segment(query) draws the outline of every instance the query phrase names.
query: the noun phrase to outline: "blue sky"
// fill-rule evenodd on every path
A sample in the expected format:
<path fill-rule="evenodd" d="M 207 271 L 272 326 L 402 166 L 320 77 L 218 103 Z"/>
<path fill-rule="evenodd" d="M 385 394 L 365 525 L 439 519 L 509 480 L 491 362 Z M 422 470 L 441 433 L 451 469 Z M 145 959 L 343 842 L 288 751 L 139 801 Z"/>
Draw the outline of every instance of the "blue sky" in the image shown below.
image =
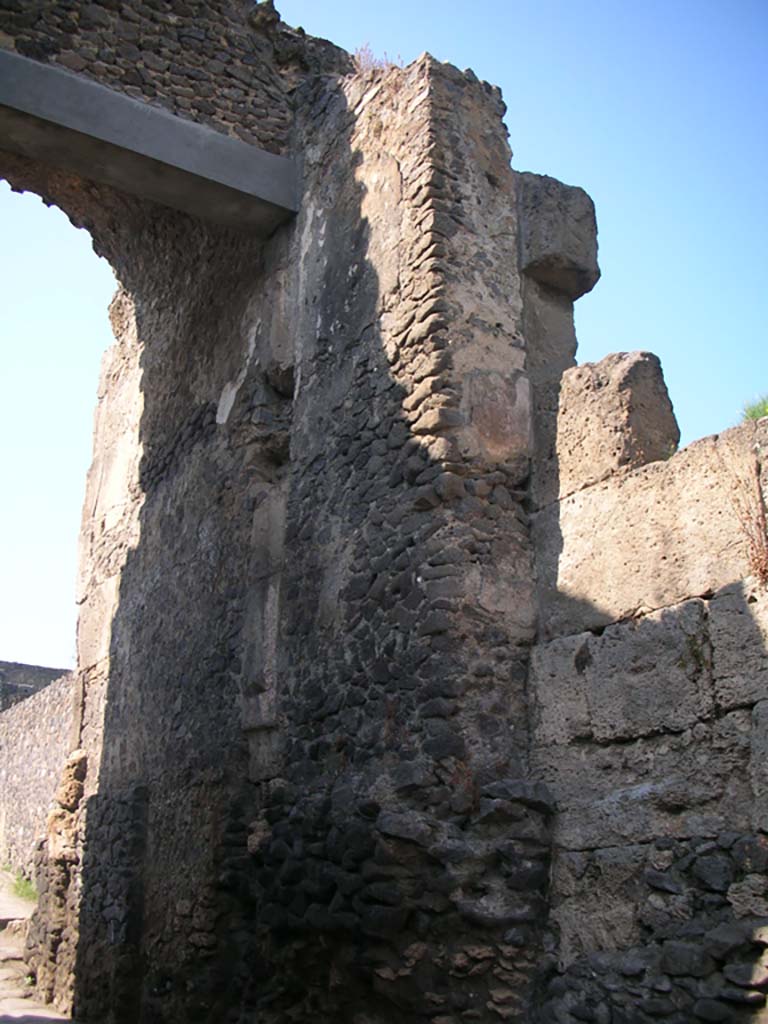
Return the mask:
<path fill-rule="evenodd" d="M 515 168 L 549 174 L 587 189 L 597 204 L 602 281 L 576 305 L 580 361 L 596 360 L 613 351 L 648 349 L 660 355 L 685 443 L 737 423 L 743 403 L 768 391 L 767 328 L 768 148 L 768 4 L 763 0 L 646 0 L 641 4 L 622 0 L 477 0 L 472 4 L 430 0 L 394 0 L 362 9 L 358 0 L 276 0 L 284 20 L 353 50 L 367 43 L 376 54 L 408 62 L 426 50 L 501 86 L 508 108 L 507 120 Z M 115 284 L 110 269 L 92 254 L 88 237 L 32 196 L 12 196 L 5 185 L 1 185 L 0 348 L 5 400 L 0 407 L 0 469 L 4 485 L 0 513 L 0 658 L 66 666 L 73 662 L 75 545 L 87 465 L 100 356 L 111 337 L 105 312 Z"/>

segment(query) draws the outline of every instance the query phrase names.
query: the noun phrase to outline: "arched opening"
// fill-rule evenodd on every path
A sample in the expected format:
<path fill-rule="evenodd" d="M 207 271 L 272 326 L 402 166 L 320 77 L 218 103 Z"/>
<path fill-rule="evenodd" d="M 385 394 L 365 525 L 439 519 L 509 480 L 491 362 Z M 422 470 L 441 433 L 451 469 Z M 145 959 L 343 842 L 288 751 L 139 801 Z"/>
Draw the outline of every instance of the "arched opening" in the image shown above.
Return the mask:
<path fill-rule="evenodd" d="M 91 458 L 93 415 L 101 357 L 112 338 L 106 311 L 116 285 L 109 263 L 94 254 L 88 232 L 76 230 L 58 208 L 47 209 L 33 193 L 14 194 L 4 181 L 0 185 L 0 216 L 5 230 L 0 285 L 2 359 L 5 393 L 0 412 L 0 430 L 4 439 L 0 452 L 5 497 L 0 506 L 0 529 L 3 539 L 4 586 L 0 591 L 0 621 L 4 622 L 0 660 L 67 669 L 74 668 L 76 613 L 75 590 L 76 552 L 86 472 Z"/>
<path fill-rule="evenodd" d="M 284 415 L 288 399 L 269 385 L 258 361 L 250 359 L 251 341 L 261 331 L 282 339 L 288 332 L 278 324 L 280 282 L 265 278 L 262 240 L 114 190 L 38 161 L 1 153 L 0 177 L 53 203 L 92 234 L 94 248 L 108 259 L 120 284 L 109 314 L 115 339 L 104 361 L 94 423 L 93 455 L 87 477 L 80 561 L 77 670 L 70 701 L 56 720 L 63 738 L 53 815 L 41 817 L 48 837 L 33 855 L 40 898 L 27 951 L 39 998 L 85 1018 L 106 1019 L 109 1011 L 136 1020 L 134 1003 L 141 993 L 143 930 L 153 927 L 167 887 L 165 871 L 153 869 L 146 849 L 160 837 L 185 883 L 171 901 L 209 899 L 226 849 L 215 837 L 242 829 L 250 794 L 239 702 L 242 660 L 239 643 L 247 583 L 257 572 L 260 554 L 249 549 L 254 507 L 284 472 L 282 461 L 264 455 L 260 424 Z M 214 984 L 206 945 L 185 947 L 168 938 L 184 972 L 190 955 L 200 961 L 193 974 Z M 248 371 L 224 421 L 216 419 L 221 396 L 239 378 L 244 362 Z M 104 918 L 100 894 L 107 893 L 120 918 Z M 211 843 L 182 840 L 193 823 L 196 837 L 204 830 Z M 159 821 L 169 806 L 175 807 L 170 825 Z M 233 959 L 222 945 L 221 963 Z M 87 401 L 89 433 L 93 402 Z"/>

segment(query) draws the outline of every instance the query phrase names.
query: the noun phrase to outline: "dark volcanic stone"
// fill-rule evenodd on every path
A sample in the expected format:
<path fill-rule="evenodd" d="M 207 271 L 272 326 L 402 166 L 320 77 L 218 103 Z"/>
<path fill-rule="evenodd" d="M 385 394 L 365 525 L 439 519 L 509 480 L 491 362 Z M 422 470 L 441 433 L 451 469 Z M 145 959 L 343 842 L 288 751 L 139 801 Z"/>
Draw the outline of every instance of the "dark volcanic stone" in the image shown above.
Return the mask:
<path fill-rule="evenodd" d="M 393 788 L 396 793 L 402 793 L 412 791 L 431 785 L 435 782 L 435 775 L 422 766 L 416 763 L 403 763 L 393 769 L 391 775 Z"/>
<path fill-rule="evenodd" d="M 698 1019 L 710 1022 L 718 1022 L 733 1020 L 733 1011 L 723 1003 L 717 1000 L 704 998 L 697 1000 L 693 1007 L 693 1012 Z"/>
<path fill-rule="evenodd" d="M 397 885 L 390 882 L 373 882 L 365 887 L 361 896 L 373 902 L 395 907 L 399 906 L 402 902 L 402 895 Z"/>
<path fill-rule="evenodd" d="M 723 923 L 705 934 L 704 946 L 707 952 L 718 959 L 724 959 L 732 952 L 740 947 L 747 940 L 749 929 L 744 925 L 737 923 Z"/>
<path fill-rule="evenodd" d="M 666 892 L 672 894 L 679 894 L 683 892 L 683 887 L 679 880 L 668 873 L 652 869 L 648 869 L 645 873 L 645 880 L 650 887 L 659 891 Z"/>
<path fill-rule="evenodd" d="M 649 997 L 638 1002 L 638 1008 L 650 1016 L 655 1017 L 666 1017 L 673 1013 L 675 1008 L 673 1003 L 668 998 L 660 997 Z"/>
<path fill-rule="evenodd" d="M 536 890 L 544 886 L 548 878 L 548 866 L 543 862 L 522 862 L 511 865 L 504 870 L 505 883 L 513 890 L 524 891 Z"/>
<path fill-rule="evenodd" d="M 360 924 L 363 931 L 367 934 L 379 937 L 387 937 L 397 933 L 404 927 L 408 916 L 408 909 L 403 907 L 396 908 L 392 907 L 373 906 L 361 912 Z"/>
<path fill-rule="evenodd" d="M 747 836 L 737 841 L 731 849 L 731 853 L 738 868 L 745 873 L 764 873 L 768 868 L 768 837 Z"/>
<path fill-rule="evenodd" d="M 664 943 L 661 961 L 661 966 L 663 971 L 673 976 L 682 976 L 686 975 L 698 978 L 704 977 L 715 970 L 715 963 L 702 947 L 689 943 L 670 940 Z"/>
<path fill-rule="evenodd" d="M 432 834 L 428 825 L 419 815 L 411 812 L 400 814 L 388 812 L 383 812 L 376 821 L 376 827 L 383 834 L 406 840 L 425 847 L 431 842 Z"/>
<path fill-rule="evenodd" d="M 545 784 L 536 782 L 534 783 L 519 779 L 507 779 L 491 783 L 482 789 L 482 796 L 493 798 L 519 802 L 533 809 L 552 814 L 555 808 L 554 798 Z"/>
<path fill-rule="evenodd" d="M 358 813 L 363 817 L 369 820 L 375 820 L 381 809 L 379 804 L 375 801 L 371 800 L 360 802 L 357 807 Z"/>
<path fill-rule="evenodd" d="M 423 749 L 428 755 L 438 760 L 450 757 L 463 758 L 466 751 L 464 740 L 460 733 L 445 729 L 445 731 L 435 734 L 423 744 Z"/>
<path fill-rule="evenodd" d="M 764 1005 L 766 1001 L 766 997 L 765 993 L 752 989 L 748 989 L 730 986 L 723 986 L 717 993 L 718 998 L 725 1001 L 745 1005 Z"/>
<path fill-rule="evenodd" d="M 723 969 L 723 975 L 730 982 L 735 985 L 746 988 L 768 988 L 768 968 L 747 962 L 727 964 Z"/>
<path fill-rule="evenodd" d="M 695 861 L 692 868 L 692 874 L 703 884 L 708 888 L 716 892 L 725 892 L 733 881 L 735 873 L 733 864 L 729 856 L 718 852 L 699 857 Z"/>
<path fill-rule="evenodd" d="M 645 971 L 647 964 L 645 960 L 639 956 L 628 953 L 621 957 L 617 965 L 619 972 L 623 975 L 629 977 L 636 977 L 640 975 Z"/>

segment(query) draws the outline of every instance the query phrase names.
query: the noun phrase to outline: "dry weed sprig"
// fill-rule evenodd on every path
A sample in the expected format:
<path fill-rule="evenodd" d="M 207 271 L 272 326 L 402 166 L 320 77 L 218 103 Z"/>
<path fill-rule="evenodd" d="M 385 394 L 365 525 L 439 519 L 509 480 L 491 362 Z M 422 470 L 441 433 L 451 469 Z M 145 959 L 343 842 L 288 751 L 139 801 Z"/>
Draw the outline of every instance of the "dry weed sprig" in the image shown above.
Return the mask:
<path fill-rule="evenodd" d="M 734 484 L 731 490 L 731 501 L 747 545 L 747 555 L 750 572 L 764 588 L 768 588 L 768 516 L 762 482 L 762 469 L 757 450 L 753 451 L 742 473 L 732 467 L 731 474 Z"/>
<path fill-rule="evenodd" d="M 356 49 L 353 55 L 353 60 L 357 71 L 364 74 L 373 71 L 386 71 L 395 67 L 403 68 L 403 61 L 400 56 L 395 60 L 389 57 L 386 51 L 383 57 L 377 57 L 373 52 L 368 42 Z"/>

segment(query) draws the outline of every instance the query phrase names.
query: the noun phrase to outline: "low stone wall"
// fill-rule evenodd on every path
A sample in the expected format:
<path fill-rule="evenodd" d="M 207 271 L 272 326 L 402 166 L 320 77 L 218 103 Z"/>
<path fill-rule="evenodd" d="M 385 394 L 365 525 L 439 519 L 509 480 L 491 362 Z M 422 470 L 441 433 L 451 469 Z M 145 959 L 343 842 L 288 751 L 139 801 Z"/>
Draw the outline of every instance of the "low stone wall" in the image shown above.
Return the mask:
<path fill-rule="evenodd" d="M 46 819 L 69 748 L 73 717 L 72 675 L 65 675 L 37 693 L 0 714 L 0 860 L 28 876 L 32 875 L 35 847 L 37 841 L 45 836 Z"/>
<path fill-rule="evenodd" d="M 0 712 L 29 697 L 33 694 L 46 687 L 55 680 L 66 674 L 66 669 L 45 667 L 20 663 L 0 661 Z"/>

